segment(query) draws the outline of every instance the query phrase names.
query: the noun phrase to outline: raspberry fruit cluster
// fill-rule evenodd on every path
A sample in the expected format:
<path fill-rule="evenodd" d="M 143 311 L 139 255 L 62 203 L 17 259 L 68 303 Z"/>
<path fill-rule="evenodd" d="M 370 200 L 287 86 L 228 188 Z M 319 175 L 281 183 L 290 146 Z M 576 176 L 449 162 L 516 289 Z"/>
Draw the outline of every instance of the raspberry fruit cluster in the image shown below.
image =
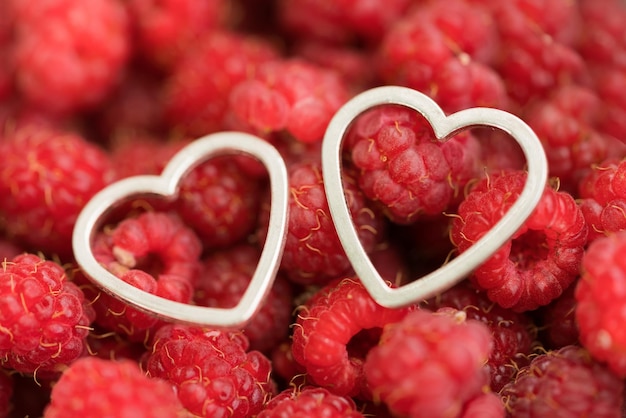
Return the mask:
<path fill-rule="evenodd" d="M 617 0 L 0 0 L 0 418 L 254 417 L 525 418 L 579 417 L 612 418 L 626 416 L 626 313 L 626 120 L 626 3 Z M 337 234 L 325 191 L 321 150 L 328 122 L 349 99 L 371 88 L 392 84 L 412 88 L 429 96 L 448 114 L 476 106 L 510 111 L 534 129 L 548 157 L 549 178 L 538 206 L 511 239 L 460 283 L 424 301 L 393 309 L 377 304 L 358 277 Z M 100 289 L 76 263 L 71 239 L 80 211 L 93 196 L 112 182 L 139 175 L 159 176 L 176 152 L 200 137 L 221 131 L 247 131 L 274 146 L 286 161 L 289 183 L 287 235 L 277 277 L 256 314 L 239 330 L 174 323 L 130 305 Z M 523 192 L 528 164 L 520 146 L 504 130 L 470 126 L 438 139 L 426 115 L 404 106 L 388 104 L 365 110 L 347 125 L 341 151 L 343 192 L 360 244 L 389 288 L 403 287 L 467 251 L 501 219 Z M 136 195 L 108 209 L 92 236 L 91 252 L 104 269 L 142 291 L 184 304 L 227 309 L 238 306 L 256 270 L 268 230 L 271 207 L 269 176 L 262 163 L 246 155 L 219 155 L 200 162 L 181 177 L 176 196 Z"/>

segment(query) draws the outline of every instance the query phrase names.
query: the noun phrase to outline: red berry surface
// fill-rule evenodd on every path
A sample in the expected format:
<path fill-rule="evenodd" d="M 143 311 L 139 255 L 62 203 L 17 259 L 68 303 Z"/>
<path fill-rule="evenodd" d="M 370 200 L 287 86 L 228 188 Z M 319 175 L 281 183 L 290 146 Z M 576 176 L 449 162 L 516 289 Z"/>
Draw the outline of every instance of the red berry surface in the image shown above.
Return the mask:
<path fill-rule="evenodd" d="M 384 326 L 380 343 L 369 351 L 363 367 L 366 379 L 374 398 L 383 401 L 395 415 L 410 417 L 461 417 L 466 403 L 483 394 L 483 388 L 489 384 L 489 374 L 484 365 L 492 348 L 492 337 L 487 327 L 478 321 L 466 319 L 465 313 L 451 308 L 446 308 L 435 313 L 427 310 L 418 310 L 410 313 L 401 321 Z"/>
<path fill-rule="evenodd" d="M 229 308 L 235 307 L 250 283 L 260 257 L 260 251 L 254 246 L 241 244 L 225 250 L 213 252 L 202 260 L 203 268 L 195 287 L 194 302 L 199 305 L 212 307 Z M 290 283 L 280 274 L 276 279 L 265 300 L 259 310 L 242 331 L 248 339 L 251 349 L 267 352 L 287 338 L 289 327 L 292 321 L 292 291 Z"/>
<path fill-rule="evenodd" d="M 66 257 L 71 253 L 71 237 L 75 221 L 81 209 L 94 194 L 109 183 L 112 178 L 112 168 L 108 155 L 99 147 L 78 134 L 48 129 L 39 125 L 31 125 L 19 129 L 6 136 L 0 144 L 0 154 L 6 157 L 0 169 L 0 194 L 5 197 L 0 203 L 0 210 L 7 233 L 37 250 Z"/>
<path fill-rule="evenodd" d="M 118 81 L 131 51 L 131 36 L 127 11 L 123 3 L 117 0 L 95 0 L 86 2 L 79 0 L 51 0 L 35 3 L 19 0 L 11 0 L 15 10 L 15 39 L 14 43 L 15 79 L 19 91 L 29 102 L 46 110 L 59 113 L 69 113 L 99 104 L 112 89 Z"/>
<path fill-rule="evenodd" d="M 577 284 L 575 295 L 577 303 L 575 310 L 575 315 L 580 331 L 580 341 L 596 359 L 607 363 L 613 372 L 622 377 L 626 376 L 626 354 L 623 348 L 626 343 L 626 334 L 621 324 L 624 317 L 623 305 L 626 297 L 622 291 L 622 284 L 626 275 L 626 270 L 623 264 L 623 250 L 626 245 L 626 232 L 623 231 L 598 239 L 591 243 L 583 259 L 582 274 L 581 278 Z"/>
<path fill-rule="evenodd" d="M 489 298 L 503 307 L 519 312 L 532 310 L 545 305 L 560 296 L 565 289 L 574 282 L 578 274 L 587 238 L 587 225 L 581 210 L 572 196 L 546 186 L 538 206 L 525 223 L 507 243 L 473 273 L 471 280 L 477 287 L 486 291 Z M 518 171 L 489 176 L 474 187 L 459 206 L 458 213 L 452 223 L 451 239 L 461 252 L 465 251 L 488 231 L 506 212 L 516 200 L 524 187 L 526 176 L 525 172 Z"/>
<path fill-rule="evenodd" d="M 567 418 L 590 416 L 601 418 L 618 417 L 622 416 L 623 394 L 624 385 L 622 380 L 592 358 L 586 350 L 578 346 L 569 345 L 555 351 L 551 351 L 533 358 L 529 366 L 522 368 L 515 379 L 502 390 L 501 394 L 511 417 L 540 417 L 557 416 Z"/>
<path fill-rule="evenodd" d="M 316 385 L 323 387 L 338 395 L 371 398 L 363 372 L 363 365 L 367 351 L 377 343 L 381 328 L 387 324 L 397 322 L 409 312 L 409 308 L 393 309 L 381 307 L 369 295 L 361 283 L 356 278 L 347 278 L 329 283 L 300 309 L 294 330 L 292 351 L 294 359 L 305 368 L 307 374 Z"/>
<path fill-rule="evenodd" d="M 85 340 L 95 315 L 93 309 L 80 288 L 74 283 L 69 281 L 63 267 L 54 262 L 44 260 L 38 256 L 26 253 L 3 262 L 0 277 L 0 365 L 18 372 L 39 374 L 43 376 L 58 372 L 85 353 Z"/>
<path fill-rule="evenodd" d="M 263 411 L 256 418 L 275 418 L 305 416 L 314 417 L 343 418 L 361 418 L 365 416 L 358 411 L 354 401 L 350 398 L 339 396 L 332 393 L 326 389 L 317 387 L 297 388 L 287 389 L 277 395 L 268 403 Z"/>
<path fill-rule="evenodd" d="M 145 368 L 149 376 L 166 380 L 175 386 L 179 398 L 185 408 L 198 417 L 250 417 L 260 412 L 274 390 L 270 376 L 271 366 L 269 360 L 258 351 L 248 351 L 248 341 L 243 334 L 196 327 L 173 325 L 166 325 L 160 329 L 154 337 L 154 344 L 145 361 Z"/>
<path fill-rule="evenodd" d="M 441 144 L 437 141 L 428 122 L 416 112 L 410 109 L 398 106 L 385 106 L 370 110 L 359 117 L 351 128 L 346 139 L 349 148 L 351 160 L 357 170 L 358 184 L 368 198 L 380 204 L 388 218 L 397 223 L 411 223 L 421 215 L 431 215 L 438 214 L 447 209 L 454 197 L 460 193 L 467 182 L 478 175 L 477 158 L 480 152 L 480 145 L 470 133 L 460 134 Z"/>
<path fill-rule="evenodd" d="M 51 404 L 45 409 L 44 418 L 76 418 L 101 417 L 124 418 L 128 417 L 163 418 L 186 417 L 186 412 L 178 400 L 172 386 L 163 380 L 147 377 L 136 362 L 129 360 L 112 361 L 93 357 L 85 357 L 77 361 L 65 370 L 58 382 L 54 385 L 51 395 Z"/>

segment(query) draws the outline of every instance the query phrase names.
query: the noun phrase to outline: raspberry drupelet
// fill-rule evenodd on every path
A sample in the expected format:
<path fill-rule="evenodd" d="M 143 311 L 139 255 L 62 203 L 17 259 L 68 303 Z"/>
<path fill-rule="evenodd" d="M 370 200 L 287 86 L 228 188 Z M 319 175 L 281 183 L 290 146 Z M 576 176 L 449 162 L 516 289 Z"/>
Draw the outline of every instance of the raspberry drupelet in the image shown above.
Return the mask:
<path fill-rule="evenodd" d="M 493 347 L 486 364 L 490 373 L 490 386 L 493 392 L 497 392 L 514 377 L 517 370 L 521 367 L 526 365 L 535 345 L 537 334 L 536 327 L 528 316 L 502 308 L 488 299 L 484 293 L 478 291 L 466 281 L 465 281 L 429 301 L 423 306 L 433 311 L 443 307 L 448 307 L 463 311 L 469 319 L 477 320 L 485 324 L 491 332 L 493 339 Z"/>
<path fill-rule="evenodd" d="M 581 210 L 572 196 L 546 186 L 539 204 L 524 224 L 509 241 L 475 271 L 470 279 L 478 288 L 486 291 L 489 299 L 501 306 L 517 312 L 532 310 L 549 303 L 560 296 L 567 287 L 572 284 L 578 275 L 588 233 L 586 222 Z M 515 171 L 491 176 L 478 183 L 468 194 L 463 202 L 459 205 L 458 212 L 452 222 L 451 239 L 461 253 L 467 250 L 501 219 L 522 192 L 526 179 L 526 172 Z"/>
<path fill-rule="evenodd" d="M 225 129 L 225 118 L 227 111 L 229 93 L 237 84 L 253 76 L 256 69 L 260 64 L 277 58 L 278 53 L 273 46 L 260 38 L 236 33 L 218 31 L 209 33 L 194 42 L 173 68 L 163 87 L 163 105 L 165 119 L 174 130 L 193 136 L 205 135 Z"/>
<path fill-rule="evenodd" d="M 34 373 L 43 377 L 54 375 L 86 352 L 85 341 L 95 314 L 90 304 L 79 287 L 68 280 L 65 270 L 55 262 L 45 260 L 35 255 L 25 253 L 3 263 L 0 272 L 0 366 L 24 373 Z"/>
<path fill-rule="evenodd" d="M 285 130 L 297 140 L 308 143 L 321 141 L 329 121 L 335 113 L 349 98 L 349 94 L 347 84 L 337 71 L 315 65 L 302 59 L 293 58 L 268 62 L 259 66 L 253 78 L 240 83 L 230 92 L 229 103 L 231 129 L 251 131 L 260 134 L 275 131 Z"/>
<path fill-rule="evenodd" d="M 93 247 L 93 254 L 97 261 L 122 280 L 145 291 L 164 298 L 184 303 L 192 302 L 194 285 L 201 270 L 200 257 L 202 246 L 194 232 L 183 224 L 175 215 L 159 212 L 145 212 L 134 218 L 125 219 L 117 225 L 97 235 Z M 141 341 L 145 339 L 150 329 L 160 323 L 156 317 L 130 307 L 125 303 L 91 286 L 90 293 L 94 293 L 93 306 L 97 313 L 96 322 L 103 327 Z"/>
<path fill-rule="evenodd" d="M 124 4 L 117 0 L 95 0 L 86 2 L 79 0 L 53 0 L 35 3 L 19 0 L 12 0 L 15 12 L 15 82 L 20 93 L 31 103 L 53 113 L 66 114 L 98 105 L 117 83 L 131 51 L 131 38 L 128 15 Z"/>
<path fill-rule="evenodd" d="M 374 398 L 386 404 L 393 414 L 414 418 L 423 417 L 463 417 L 463 411 L 467 403 L 485 394 L 484 387 L 489 385 L 489 373 L 484 365 L 492 348 L 492 337 L 487 327 L 479 321 L 467 319 L 465 313 L 452 308 L 444 308 L 435 312 L 424 310 L 413 311 L 398 322 L 384 326 L 379 344 L 370 350 L 364 363 L 364 373 Z M 504 416 L 502 404 L 499 416 Z"/>
<path fill-rule="evenodd" d="M 309 161 L 301 161 L 288 166 L 290 189 L 288 231 L 281 266 L 291 281 L 302 284 L 323 284 L 346 273 L 350 268 L 350 264 L 339 240 L 331 218 L 323 183 L 321 163 L 317 159 Z M 382 215 L 369 207 L 364 195 L 355 184 L 348 172 L 344 178 L 344 189 L 349 209 L 363 247 L 369 254 L 383 237 L 384 229 L 384 220 Z"/>
<path fill-rule="evenodd" d="M 326 389 L 312 386 L 306 386 L 302 388 L 292 388 L 286 389 L 277 395 L 269 401 L 263 411 L 256 418 L 273 418 L 296 417 L 300 416 L 305 417 L 348 418 L 364 418 L 363 414 L 357 410 L 357 407 L 351 398 L 339 396 L 332 393 Z"/>
<path fill-rule="evenodd" d="M 368 350 L 377 343 L 380 329 L 390 323 L 396 322 L 403 318 L 412 308 L 391 309 L 380 306 L 372 299 L 358 279 L 347 278 L 331 282 L 317 292 L 299 311 L 293 334 L 292 354 L 295 360 L 305 368 L 307 375 L 313 383 L 338 395 L 372 399 L 363 374 L 363 363 Z"/>
<path fill-rule="evenodd" d="M 608 418 L 617 418 L 622 416 L 624 382 L 592 358 L 584 348 L 570 345 L 554 351 L 550 351 L 533 358 L 530 364 L 519 371 L 515 380 L 503 388 L 501 394 L 510 417 L 548 417 L 577 418 L 581 417 Z"/>
<path fill-rule="evenodd" d="M 189 416 L 178 399 L 171 385 L 163 380 L 147 377 L 136 362 L 127 359 L 118 361 L 106 360 L 94 357 L 86 357 L 78 360 L 65 370 L 58 382 L 54 385 L 51 394 L 51 401 L 44 411 L 44 418 L 89 418 L 93 417 L 182 418 Z"/>
<path fill-rule="evenodd" d="M 0 155 L 5 156 L 0 171 L 0 193 L 3 197 L 0 202 L 0 211 L 3 223 L 8 235 L 39 251 L 66 257 L 71 254 L 71 239 L 74 223 L 80 211 L 90 198 L 112 180 L 113 174 L 109 156 L 101 149 L 78 134 L 60 131 L 40 125 L 27 125 L 7 134 L 0 144 Z"/>
<path fill-rule="evenodd" d="M 256 269 L 261 252 L 255 246 L 247 244 L 241 244 L 229 248 L 213 252 L 202 260 L 203 271 L 198 278 L 194 295 L 194 301 L 197 305 L 224 308 L 231 308 L 236 306 L 247 288 Z M 286 338 L 292 318 L 292 293 L 291 284 L 279 273 L 262 306 L 242 331 L 249 341 L 251 349 L 264 352 L 268 352 Z"/>
<path fill-rule="evenodd" d="M 626 377 L 626 354 L 623 348 L 626 344 L 626 334 L 622 325 L 626 317 L 624 310 L 626 299 L 622 290 L 624 281 L 626 277 L 626 269 L 624 265 L 624 251 L 626 247 L 626 231 L 620 231 L 595 240 L 589 246 L 584 256 L 582 266 L 582 274 L 575 291 L 575 296 L 577 303 L 575 310 L 575 317 L 578 325 L 580 342 L 586 347 L 594 358 L 607 364 L 614 373 L 621 377 Z"/>
<path fill-rule="evenodd" d="M 248 351 L 248 340 L 243 334 L 203 328 L 178 325 L 165 325 L 155 334 L 153 346 L 144 361 L 145 368 L 149 376 L 165 379 L 175 386 L 179 398 L 186 409 L 196 416 L 205 417 L 252 417 L 260 412 L 269 398 L 275 391 L 273 382 L 270 377 L 271 367 L 270 361 L 258 351 Z"/>
<path fill-rule="evenodd" d="M 359 186 L 368 198 L 379 203 L 387 217 L 396 223 L 405 224 L 412 223 L 421 215 L 434 215 L 448 209 L 454 198 L 459 195 L 468 181 L 478 176 L 479 170 L 480 143 L 468 132 L 459 134 L 445 142 L 441 143 L 436 139 L 428 122 L 416 112 L 407 108 L 393 105 L 372 109 L 359 116 L 347 134 L 345 141 L 352 162 L 356 169 Z"/>

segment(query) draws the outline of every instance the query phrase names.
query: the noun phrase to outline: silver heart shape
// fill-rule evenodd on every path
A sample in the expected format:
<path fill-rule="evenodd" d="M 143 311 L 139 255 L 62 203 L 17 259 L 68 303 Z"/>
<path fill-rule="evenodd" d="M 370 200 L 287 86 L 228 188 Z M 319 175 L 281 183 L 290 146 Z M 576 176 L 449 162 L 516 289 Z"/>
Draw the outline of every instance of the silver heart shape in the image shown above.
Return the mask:
<path fill-rule="evenodd" d="M 505 111 L 489 108 L 471 108 L 447 116 L 435 102 L 427 96 L 412 89 L 395 86 L 385 86 L 366 91 L 354 97 L 335 114 L 326 131 L 322 148 L 322 164 L 324 183 L 331 216 L 342 245 L 357 275 L 376 302 L 385 307 L 394 308 L 408 305 L 434 296 L 453 286 L 465 278 L 510 239 L 532 213 L 541 198 L 547 179 L 548 168 L 546 156 L 540 141 L 530 127 L 519 118 Z M 410 283 L 398 288 L 390 288 L 376 270 L 360 242 L 348 209 L 343 189 L 341 156 L 343 139 L 350 124 L 360 114 L 373 107 L 387 104 L 403 105 L 420 113 L 429 121 L 438 140 L 444 141 L 464 129 L 481 126 L 499 129 L 513 137 L 521 147 L 527 161 L 528 173 L 525 186 L 517 201 L 496 225 L 466 251 L 438 269 Z"/>
<path fill-rule="evenodd" d="M 288 178 L 285 163 L 278 151 L 267 142 L 252 135 L 238 132 L 221 132 L 203 137 L 186 146 L 172 158 L 160 176 L 151 175 L 135 176 L 118 181 L 104 188 L 89 201 L 78 216 L 73 232 L 72 242 L 75 259 L 86 275 L 102 289 L 134 307 L 164 319 L 193 324 L 217 327 L 241 327 L 255 314 L 269 291 L 278 270 L 286 238 L 288 210 Z M 202 162 L 215 156 L 241 154 L 253 156 L 264 164 L 269 174 L 270 181 L 271 203 L 268 232 L 257 267 L 248 287 L 237 305 L 229 309 L 194 306 L 169 300 L 141 290 L 121 280 L 99 264 L 93 255 L 91 245 L 94 235 L 104 218 L 105 214 L 128 198 L 149 195 L 171 198 L 177 195 L 180 181 L 189 171 Z"/>

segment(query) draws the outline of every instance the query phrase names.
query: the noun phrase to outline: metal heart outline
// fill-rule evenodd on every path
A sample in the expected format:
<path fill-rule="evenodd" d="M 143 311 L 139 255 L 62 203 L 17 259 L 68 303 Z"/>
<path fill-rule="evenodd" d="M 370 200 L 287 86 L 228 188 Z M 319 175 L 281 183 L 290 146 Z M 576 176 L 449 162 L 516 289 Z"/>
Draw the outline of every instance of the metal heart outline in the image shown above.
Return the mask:
<path fill-rule="evenodd" d="M 396 86 L 385 86 L 371 89 L 359 94 L 346 103 L 334 116 L 327 127 L 322 146 L 322 168 L 325 190 L 332 219 L 343 248 L 355 272 L 375 301 L 382 306 L 390 308 L 405 306 L 435 296 L 460 282 L 508 241 L 530 216 L 540 200 L 547 181 L 548 166 L 546 155 L 539 139 L 530 127 L 519 118 L 503 110 L 479 107 L 463 110 L 447 116 L 433 100 L 424 94 L 408 88 Z M 467 250 L 438 269 L 399 288 L 390 288 L 378 273 L 361 244 L 351 218 L 344 193 L 341 160 L 343 139 L 349 126 L 360 114 L 374 107 L 387 104 L 403 105 L 420 113 L 428 120 L 438 140 L 444 141 L 461 131 L 473 127 L 492 127 L 503 131 L 516 140 L 525 155 L 528 173 L 524 189 L 517 200 L 499 222 Z"/>
<path fill-rule="evenodd" d="M 78 217 L 73 230 L 72 242 L 75 259 L 86 275 L 106 292 L 141 310 L 155 315 L 166 320 L 205 326 L 231 328 L 243 326 L 256 312 L 269 291 L 277 273 L 284 248 L 287 230 L 289 188 L 285 163 L 278 151 L 266 141 L 252 135 L 240 132 L 221 132 L 201 137 L 183 148 L 171 159 L 160 175 L 143 175 L 126 178 L 111 184 L 94 195 L 84 207 Z M 212 158 L 223 155 L 248 155 L 256 158 L 265 166 L 269 174 L 271 201 L 268 232 L 258 264 L 248 287 L 236 306 L 229 309 L 196 306 L 169 300 L 141 290 L 123 281 L 101 266 L 93 255 L 91 245 L 95 232 L 99 228 L 105 214 L 119 204 L 133 197 L 150 195 L 173 199 L 177 196 L 180 180 L 197 165 Z"/>

